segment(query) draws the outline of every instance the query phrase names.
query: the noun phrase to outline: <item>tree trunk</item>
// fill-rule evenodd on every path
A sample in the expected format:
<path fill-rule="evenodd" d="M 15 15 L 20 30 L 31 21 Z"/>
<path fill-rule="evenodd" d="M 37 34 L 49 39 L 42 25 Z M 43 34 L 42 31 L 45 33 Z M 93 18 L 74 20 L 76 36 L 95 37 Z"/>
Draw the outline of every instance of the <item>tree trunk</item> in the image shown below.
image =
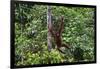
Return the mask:
<path fill-rule="evenodd" d="M 51 10 L 50 6 L 47 6 L 47 29 L 48 29 L 48 25 L 51 25 Z M 47 37 L 48 50 L 51 51 L 52 47 L 51 34 L 49 30 L 48 30 Z"/>

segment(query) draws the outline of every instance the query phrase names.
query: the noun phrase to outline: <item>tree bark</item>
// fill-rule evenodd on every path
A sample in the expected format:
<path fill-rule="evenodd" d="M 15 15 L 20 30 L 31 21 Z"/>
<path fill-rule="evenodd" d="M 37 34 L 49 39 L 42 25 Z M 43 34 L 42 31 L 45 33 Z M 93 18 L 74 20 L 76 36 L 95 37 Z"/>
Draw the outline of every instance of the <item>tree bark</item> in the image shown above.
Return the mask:
<path fill-rule="evenodd" d="M 48 25 L 51 25 L 51 10 L 50 6 L 47 6 L 47 27 L 48 31 L 47 36 L 47 40 L 48 50 L 51 51 L 52 47 L 51 34 L 48 28 Z"/>

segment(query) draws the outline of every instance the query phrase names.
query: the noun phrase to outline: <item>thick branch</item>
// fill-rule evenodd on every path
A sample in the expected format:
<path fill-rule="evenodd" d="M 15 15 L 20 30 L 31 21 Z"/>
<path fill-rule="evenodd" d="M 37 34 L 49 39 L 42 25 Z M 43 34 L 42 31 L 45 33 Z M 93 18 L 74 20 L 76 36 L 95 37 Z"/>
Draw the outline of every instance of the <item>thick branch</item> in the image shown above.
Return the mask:
<path fill-rule="evenodd" d="M 61 23 L 59 27 L 59 34 L 61 34 L 64 26 L 64 19 L 62 15 L 61 19 Z"/>

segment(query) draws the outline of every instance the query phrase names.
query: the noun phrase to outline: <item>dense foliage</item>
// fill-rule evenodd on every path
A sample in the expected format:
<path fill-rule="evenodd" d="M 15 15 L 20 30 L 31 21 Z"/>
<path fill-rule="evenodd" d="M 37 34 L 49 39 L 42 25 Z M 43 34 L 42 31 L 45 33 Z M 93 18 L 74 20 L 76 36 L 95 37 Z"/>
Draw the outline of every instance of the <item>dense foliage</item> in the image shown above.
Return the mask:
<path fill-rule="evenodd" d="M 59 20 L 60 16 L 64 15 L 64 28 L 62 34 L 62 41 L 65 43 L 70 43 L 70 51 L 67 49 L 63 50 L 67 53 L 65 54 L 63 54 L 59 52 L 56 48 L 56 46 L 53 40 L 53 46 L 54 48 L 49 53 L 47 46 L 47 10 L 47 5 L 41 5 L 19 4 L 17 3 L 15 6 L 15 61 L 15 65 L 19 66 L 21 65 L 25 65 L 42 64 L 47 64 L 69 62 L 73 62 L 90 61 L 94 61 L 94 9 L 92 8 L 74 7 L 55 6 L 51 6 L 52 18 L 52 22 L 56 28 L 57 29 L 60 22 Z"/>

